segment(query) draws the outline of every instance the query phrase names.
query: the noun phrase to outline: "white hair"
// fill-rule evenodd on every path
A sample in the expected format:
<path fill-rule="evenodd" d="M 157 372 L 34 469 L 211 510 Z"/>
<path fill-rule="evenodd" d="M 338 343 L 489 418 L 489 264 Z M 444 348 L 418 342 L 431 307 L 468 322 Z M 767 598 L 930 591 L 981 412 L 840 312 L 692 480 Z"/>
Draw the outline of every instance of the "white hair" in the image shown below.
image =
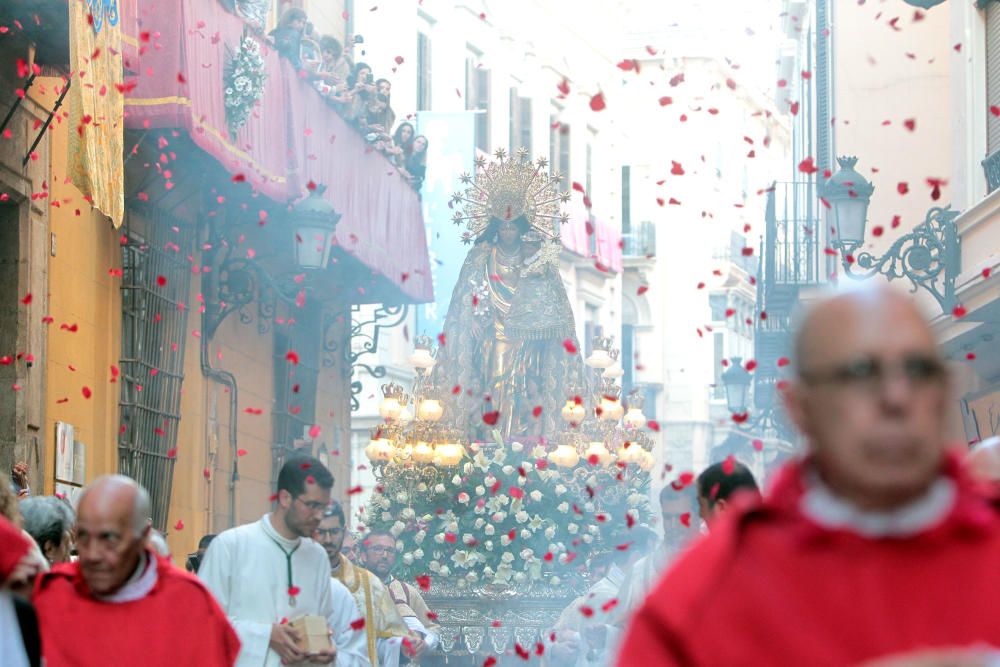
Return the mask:
<path fill-rule="evenodd" d="M 148 543 L 157 554 L 165 558 L 170 558 L 171 555 L 169 547 L 163 535 L 158 531 L 154 529 L 151 529 L 148 538 Z"/>
<path fill-rule="evenodd" d="M 132 478 L 118 474 L 111 474 L 98 477 L 85 488 L 81 494 L 78 506 L 82 503 L 85 496 L 94 488 L 107 486 L 116 487 L 124 486 L 134 489 L 132 519 L 132 529 L 135 537 L 141 537 L 146 530 L 151 524 L 151 505 L 148 492 Z"/>

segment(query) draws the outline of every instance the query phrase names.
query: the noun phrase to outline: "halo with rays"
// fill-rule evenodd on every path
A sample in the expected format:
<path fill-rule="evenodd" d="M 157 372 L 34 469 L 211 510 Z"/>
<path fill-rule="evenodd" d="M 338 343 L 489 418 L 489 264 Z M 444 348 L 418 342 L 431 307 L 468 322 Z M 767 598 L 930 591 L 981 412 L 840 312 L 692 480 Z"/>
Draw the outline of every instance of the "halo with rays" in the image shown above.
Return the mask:
<path fill-rule="evenodd" d="M 474 176 L 466 173 L 460 177 L 461 182 L 469 187 L 452 195 L 451 204 L 460 206 L 452 218 L 456 225 L 466 224 L 468 231 L 464 237 L 479 237 L 488 227 L 491 219 L 510 220 L 525 216 L 531 228 L 551 240 L 559 239 L 560 234 L 559 226 L 568 221 L 569 215 L 560 211 L 560 204 L 569 201 L 570 193 L 557 191 L 562 176 L 556 173 L 550 174 L 545 171 L 548 162 L 544 157 L 531 162 L 526 149 L 521 148 L 510 158 L 504 149 L 497 149 L 494 154 L 496 159 L 488 163 L 481 155 L 475 160 L 476 172 Z"/>

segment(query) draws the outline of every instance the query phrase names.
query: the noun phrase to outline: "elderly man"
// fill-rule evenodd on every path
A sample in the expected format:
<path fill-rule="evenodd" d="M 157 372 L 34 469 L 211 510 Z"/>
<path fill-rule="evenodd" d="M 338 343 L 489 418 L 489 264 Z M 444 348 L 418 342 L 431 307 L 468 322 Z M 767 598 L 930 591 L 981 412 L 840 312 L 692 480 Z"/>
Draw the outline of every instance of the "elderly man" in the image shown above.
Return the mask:
<path fill-rule="evenodd" d="M 331 578 L 330 565 L 325 550 L 311 539 L 330 503 L 334 479 L 328 469 L 315 457 L 302 456 L 288 459 L 279 471 L 274 509 L 256 522 L 223 531 L 210 543 L 199 568 L 199 575 L 216 597 L 231 620 L 243 644 L 238 664 L 247 667 L 276 667 L 281 664 L 309 661 L 328 664 L 335 662 L 340 667 L 360 667 L 368 664 L 363 633 L 351 626 L 361 615 L 352 596 L 341 583 Z M 303 646 L 301 634 L 288 623 L 304 616 L 322 617 L 332 637 L 332 647 L 310 652 Z"/>
<path fill-rule="evenodd" d="M 634 617 L 618 665 L 858 665 L 877 660 L 896 665 L 985 665 L 980 646 L 1000 647 L 1000 627 L 995 616 L 1000 587 L 1000 513 L 946 446 L 946 411 L 950 399 L 945 366 L 928 325 L 907 296 L 882 288 L 843 293 L 817 304 L 803 320 L 796 339 L 794 376 L 785 396 L 790 415 L 808 439 L 808 456 L 781 469 L 766 500 L 744 507 L 738 502 L 713 524 L 711 533 L 678 561 Z"/>
<path fill-rule="evenodd" d="M 418 659 L 425 653 L 434 649 L 439 641 L 439 627 L 432 619 L 433 614 L 424 601 L 418 589 L 407 583 L 394 578 L 391 574 L 397 559 L 396 539 L 389 531 L 373 530 L 365 538 L 362 543 L 363 563 L 386 585 L 400 615 L 409 629 L 416 637 L 409 639 L 409 646 L 404 648 L 404 652 L 413 659 Z"/>
<path fill-rule="evenodd" d="M 332 576 L 349 590 L 361 612 L 364 623 L 363 629 L 369 660 L 373 666 L 395 667 L 399 664 L 402 639 L 410 634 L 385 586 L 379 578 L 366 569 L 354 564 L 345 557 L 341 550 L 346 536 L 345 517 L 342 506 L 337 501 L 333 501 L 316 531 L 316 539 L 325 549 L 330 562 Z"/>
<path fill-rule="evenodd" d="M 104 664 L 108 662 L 149 666 L 191 664 L 218 666 L 234 664 L 240 643 L 216 601 L 199 580 L 152 554 L 145 546 L 149 528 L 150 503 L 147 493 L 130 478 L 118 475 L 100 477 L 83 491 L 78 506 L 77 533 L 78 562 L 59 564 L 36 581 L 34 602 L 38 615 L 45 661 L 48 666 Z"/>

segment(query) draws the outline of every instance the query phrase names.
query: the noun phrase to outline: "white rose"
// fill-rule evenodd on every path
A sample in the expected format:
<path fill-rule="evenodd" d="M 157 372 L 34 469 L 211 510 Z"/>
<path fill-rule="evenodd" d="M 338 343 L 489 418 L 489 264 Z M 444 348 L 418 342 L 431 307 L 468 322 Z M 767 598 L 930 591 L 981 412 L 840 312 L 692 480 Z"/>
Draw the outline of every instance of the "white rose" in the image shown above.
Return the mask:
<path fill-rule="evenodd" d="M 414 557 L 417 559 L 421 559 L 424 557 L 424 553 L 422 549 L 418 548 L 412 552 Z"/>
<path fill-rule="evenodd" d="M 491 517 L 494 523 L 501 523 L 505 520 L 507 516 L 506 512 L 501 511 L 494 513 Z"/>
<path fill-rule="evenodd" d="M 487 551 L 491 551 L 494 549 L 494 545 L 493 541 L 489 540 L 487 540 L 484 544 L 485 547 Z"/>
<path fill-rule="evenodd" d="M 633 493 L 628 496 L 627 501 L 628 505 L 635 507 L 639 505 L 643 502 L 644 498 L 642 494 L 637 493 Z"/>
<path fill-rule="evenodd" d="M 540 502 L 542 499 L 542 493 L 536 489 L 529 494 L 531 499 L 536 502 Z"/>
<path fill-rule="evenodd" d="M 544 532 L 545 537 L 550 540 L 554 537 L 555 533 L 555 528 L 551 526 L 547 528 L 546 528 Z"/>
<path fill-rule="evenodd" d="M 443 577 L 446 577 L 450 575 L 450 569 L 447 565 L 442 565 L 439 571 L 439 575 Z"/>
<path fill-rule="evenodd" d="M 476 538 L 471 534 L 467 533 L 462 536 L 463 543 L 467 545 L 471 545 L 477 542 Z"/>
<path fill-rule="evenodd" d="M 501 545 L 505 547 L 509 545 L 511 541 L 510 540 L 506 534 L 501 536 Z"/>
<path fill-rule="evenodd" d="M 576 523 L 570 523 L 567 528 L 569 533 L 573 535 L 577 534 L 579 527 Z"/>
<path fill-rule="evenodd" d="M 514 467 L 510 465 L 504 465 L 502 468 L 503 473 L 508 476 L 513 474 L 514 472 Z"/>
<path fill-rule="evenodd" d="M 514 559 L 514 555 L 509 552 L 504 552 L 501 557 L 501 561 L 504 563 L 511 563 Z"/>
<path fill-rule="evenodd" d="M 520 535 L 522 539 L 523 540 L 527 540 L 531 538 L 532 537 L 532 533 L 530 530 L 526 529 L 522 529 Z"/>
<path fill-rule="evenodd" d="M 493 536 L 495 533 L 495 529 L 494 525 L 490 524 L 485 526 L 484 533 L 488 536 Z"/>
<path fill-rule="evenodd" d="M 563 502 L 557 506 L 557 510 L 562 513 L 567 513 L 569 510 L 569 505 L 567 502 Z"/>
<path fill-rule="evenodd" d="M 396 496 L 396 502 L 402 504 L 406 504 L 408 501 L 408 495 L 404 492 L 399 492 Z"/>
<path fill-rule="evenodd" d="M 396 521 L 390 529 L 390 531 L 394 537 L 398 537 L 401 532 L 405 529 L 405 524 L 400 521 Z"/>
<path fill-rule="evenodd" d="M 557 576 L 552 576 L 549 581 L 550 585 L 553 586 L 558 586 L 560 583 L 560 578 Z"/>
<path fill-rule="evenodd" d="M 462 479 L 460 475 L 456 474 L 455 474 L 451 480 L 452 484 L 456 486 L 460 486 L 462 482 Z"/>
<path fill-rule="evenodd" d="M 428 488 L 426 483 L 422 482 L 420 483 L 419 483 L 417 487 L 417 491 L 421 493 L 425 493 L 426 492 Z"/>
<path fill-rule="evenodd" d="M 441 483 L 437 483 L 434 488 L 434 492 L 440 494 L 445 492 L 445 488 L 443 484 Z"/>
<path fill-rule="evenodd" d="M 534 469 L 534 465 L 530 462 L 525 462 L 521 465 L 525 473 L 529 473 Z"/>
<path fill-rule="evenodd" d="M 447 530 L 450 532 L 454 533 L 458 531 L 458 523 L 454 521 L 451 521 L 447 526 Z"/>
<path fill-rule="evenodd" d="M 485 514 L 486 510 L 485 506 L 477 504 L 473 510 L 475 514 Z"/>
<path fill-rule="evenodd" d="M 465 589 L 467 586 L 467 582 L 463 579 L 459 579 L 457 582 L 457 587 L 461 589 Z"/>
<path fill-rule="evenodd" d="M 520 556 L 522 560 L 528 560 L 532 558 L 534 554 L 533 550 L 529 548 L 525 548 L 520 552 Z"/>
<path fill-rule="evenodd" d="M 485 494 L 486 490 L 484 486 L 480 485 L 479 485 L 475 487 L 474 491 L 477 496 L 481 496 Z"/>
<path fill-rule="evenodd" d="M 522 510 L 515 513 L 515 521 L 518 523 L 523 523 L 527 522 L 529 518 L 529 514 L 526 511 Z"/>
<path fill-rule="evenodd" d="M 496 482 L 497 481 L 495 477 L 491 474 L 490 474 L 485 478 L 484 483 L 487 487 L 492 487 Z"/>
<path fill-rule="evenodd" d="M 513 579 L 515 583 L 523 583 L 527 580 L 527 576 L 522 572 L 518 572 L 514 574 Z"/>
<path fill-rule="evenodd" d="M 439 544 L 443 544 L 444 542 L 444 534 L 440 533 L 439 533 L 434 536 L 434 541 Z"/>
<path fill-rule="evenodd" d="M 465 575 L 465 579 L 470 582 L 474 583 L 474 582 L 478 581 L 478 575 L 474 572 L 470 572 Z"/>
<path fill-rule="evenodd" d="M 414 560 L 414 554 L 410 553 L 405 553 L 402 558 L 403 563 L 408 566 L 413 564 Z"/>
<path fill-rule="evenodd" d="M 512 443 L 511 444 L 511 450 L 515 452 L 521 452 L 525 446 L 521 443 L 516 441 Z"/>
<path fill-rule="evenodd" d="M 388 510 L 391 506 L 391 500 L 387 497 L 383 496 L 379 501 L 379 504 L 383 509 Z"/>
<path fill-rule="evenodd" d="M 465 492 L 460 492 L 457 497 L 458 501 L 463 504 L 468 504 L 470 500 L 470 496 Z"/>
<path fill-rule="evenodd" d="M 587 501 L 584 506 L 584 511 L 589 513 L 593 513 L 595 511 L 595 507 L 593 502 Z"/>
<path fill-rule="evenodd" d="M 531 454 L 532 458 L 538 459 L 545 458 L 547 453 L 544 447 L 537 444 L 532 450 Z"/>
<path fill-rule="evenodd" d="M 585 543 L 589 544 L 593 542 L 593 536 L 589 534 L 585 534 L 582 539 Z"/>
<path fill-rule="evenodd" d="M 432 560 L 428 565 L 429 569 L 433 572 L 437 573 L 440 569 L 440 564 L 437 560 Z"/>
<path fill-rule="evenodd" d="M 477 518 L 474 523 L 474 528 L 478 530 L 478 529 L 482 529 L 485 523 L 485 520 L 481 518 Z"/>
<path fill-rule="evenodd" d="M 415 518 L 415 512 L 412 508 L 408 507 L 402 510 L 400 514 L 401 519 L 406 520 L 411 520 Z"/>
<path fill-rule="evenodd" d="M 555 488 L 555 491 L 557 495 L 562 495 L 566 493 L 567 491 L 567 487 L 562 484 L 557 484 Z"/>
<path fill-rule="evenodd" d="M 414 536 L 414 542 L 417 544 L 421 544 L 426 536 L 426 530 L 419 530 Z"/>
<path fill-rule="evenodd" d="M 389 512 L 382 512 L 381 515 L 381 519 L 383 522 L 387 522 L 392 520 L 393 518 L 392 514 Z"/>
<path fill-rule="evenodd" d="M 466 462 L 463 466 L 463 471 L 466 475 L 474 473 L 474 464 L 470 462 Z"/>

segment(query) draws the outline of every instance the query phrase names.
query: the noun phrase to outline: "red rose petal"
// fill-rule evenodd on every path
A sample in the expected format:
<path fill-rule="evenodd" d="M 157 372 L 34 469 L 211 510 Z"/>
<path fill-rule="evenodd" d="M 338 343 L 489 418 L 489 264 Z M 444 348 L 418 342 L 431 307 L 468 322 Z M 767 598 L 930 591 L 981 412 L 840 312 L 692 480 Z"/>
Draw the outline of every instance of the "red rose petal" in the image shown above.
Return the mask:
<path fill-rule="evenodd" d="M 431 579 L 429 575 L 416 575 L 415 580 L 421 590 L 426 591 L 430 591 Z"/>
<path fill-rule="evenodd" d="M 176 523 L 174 527 L 175 530 L 179 531 L 184 529 L 184 525 L 183 520 L 179 519 Z"/>
<path fill-rule="evenodd" d="M 500 411 L 491 411 L 483 414 L 482 418 L 483 422 L 488 425 L 492 426 L 496 425 L 500 415 Z"/>

